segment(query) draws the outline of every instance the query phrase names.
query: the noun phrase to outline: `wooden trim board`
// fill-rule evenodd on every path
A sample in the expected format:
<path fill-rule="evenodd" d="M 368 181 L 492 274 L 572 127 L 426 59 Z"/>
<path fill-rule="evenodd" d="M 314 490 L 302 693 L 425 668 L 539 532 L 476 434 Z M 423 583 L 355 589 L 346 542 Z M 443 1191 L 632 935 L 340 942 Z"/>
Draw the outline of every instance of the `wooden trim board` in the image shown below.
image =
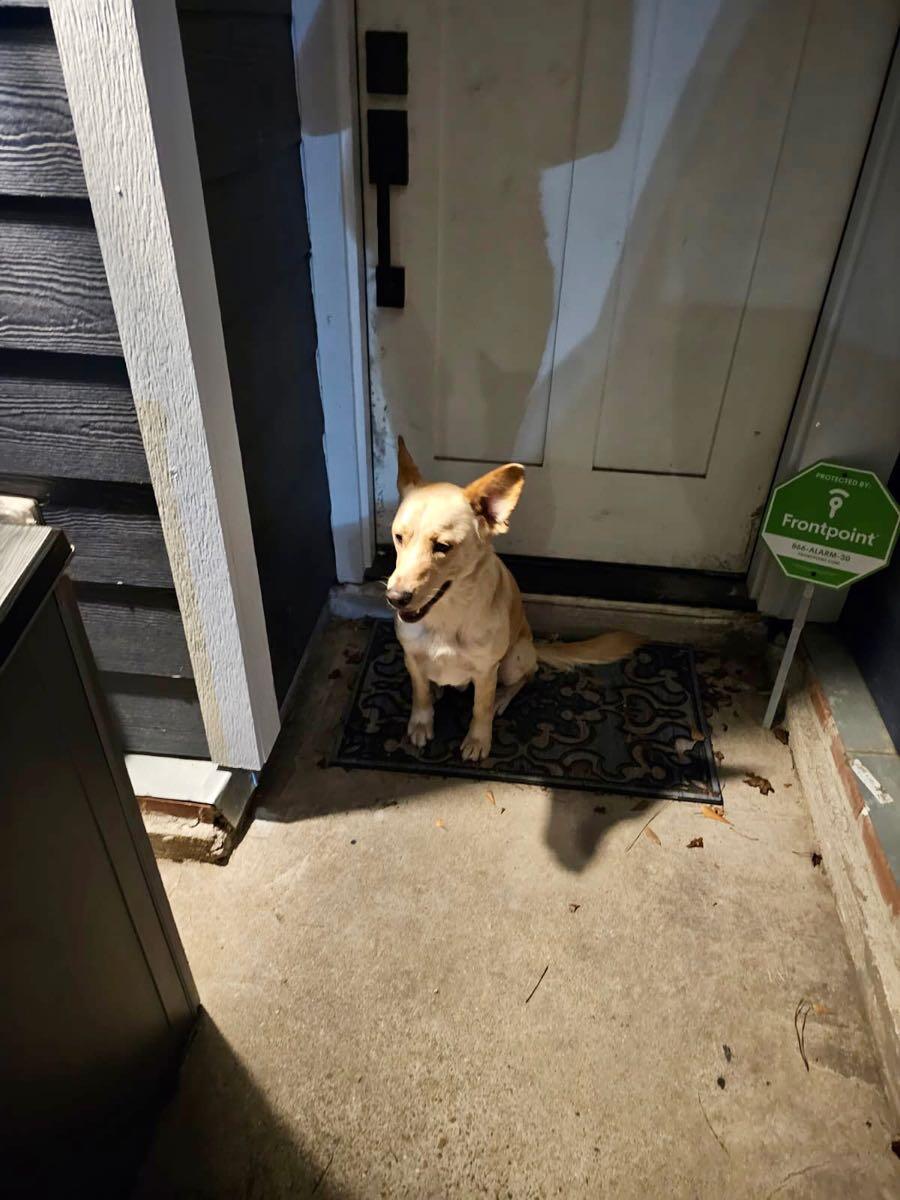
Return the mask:
<path fill-rule="evenodd" d="M 177 17 L 174 0 L 51 0 L 50 10 L 98 236 L 190 652 L 211 755 L 218 764 L 256 770 L 266 761 L 280 726 L 239 446 Z"/>

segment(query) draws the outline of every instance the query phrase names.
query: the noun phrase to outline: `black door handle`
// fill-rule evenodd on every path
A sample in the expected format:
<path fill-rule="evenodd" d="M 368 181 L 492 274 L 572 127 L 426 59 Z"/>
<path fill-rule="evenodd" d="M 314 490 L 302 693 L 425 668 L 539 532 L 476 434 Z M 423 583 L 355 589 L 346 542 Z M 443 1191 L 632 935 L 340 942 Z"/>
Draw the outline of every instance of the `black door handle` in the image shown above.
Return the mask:
<path fill-rule="evenodd" d="M 407 113 L 401 110 L 371 109 L 367 115 L 369 181 L 376 186 L 376 205 L 378 260 L 376 267 L 376 304 L 383 307 L 403 308 L 405 303 L 405 269 L 391 263 L 390 187 L 408 185 L 408 144 Z"/>

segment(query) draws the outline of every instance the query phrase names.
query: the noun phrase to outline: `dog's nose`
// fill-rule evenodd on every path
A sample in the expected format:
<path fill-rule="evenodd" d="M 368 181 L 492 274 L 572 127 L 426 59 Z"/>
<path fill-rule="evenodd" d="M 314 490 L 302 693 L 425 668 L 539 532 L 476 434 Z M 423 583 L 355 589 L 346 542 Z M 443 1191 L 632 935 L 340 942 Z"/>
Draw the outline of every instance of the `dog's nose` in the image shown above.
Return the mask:
<path fill-rule="evenodd" d="M 394 588 L 387 590 L 386 594 L 389 604 L 394 608 L 399 610 L 407 607 L 413 596 L 412 592 Z"/>

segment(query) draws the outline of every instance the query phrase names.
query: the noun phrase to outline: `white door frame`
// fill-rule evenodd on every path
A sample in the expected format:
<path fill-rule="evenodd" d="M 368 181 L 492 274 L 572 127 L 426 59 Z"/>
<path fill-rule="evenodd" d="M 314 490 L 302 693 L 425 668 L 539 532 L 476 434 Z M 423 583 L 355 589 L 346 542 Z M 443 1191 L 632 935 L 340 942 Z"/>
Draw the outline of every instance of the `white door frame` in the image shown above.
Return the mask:
<path fill-rule="evenodd" d="M 375 555 L 374 511 L 369 392 L 365 268 L 356 47 L 356 16 L 354 0 L 292 0 L 296 79 L 301 118 L 301 153 L 311 245 L 311 274 L 318 338 L 318 372 L 324 415 L 324 438 L 337 576 L 340 582 L 361 582 Z"/>
<path fill-rule="evenodd" d="M 364 242 L 355 7 L 353 0 L 293 0 L 297 78 L 301 109 L 303 163 L 312 250 L 313 289 L 319 336 L 319 365 L 333 529 L 339 581 L 360 583 L 375 554 L 372 452 L 369 403 Z M 814 433 L 828 420 L 831 433 L 828 454 L 841 456 L 851 445 L 853 463 L 884 473 L 886 452 L 893 431 L 878 420 L 869 420 L 862 397 L 840 398 L 840 422 L 836 421 L 835 395 L 825 382 L 834 349 L 850 316 L 845 300 L 872 218 L 875 197 L 889 161 L 900 104 L 900 67 L 896 53 L 863 170 L 777 469 L 773 469 L 773 482 L 822 455 Z M 757 545 L 747 582 L 762 612 L 782 616 L 791 599 L 770 573 Z M 820 619 L 836 619 L 844 593 L 838 593 Z M 894 275 L 900 300 L 900 272 Z M 853 429 L 849 443 L 841 435 Z"/>

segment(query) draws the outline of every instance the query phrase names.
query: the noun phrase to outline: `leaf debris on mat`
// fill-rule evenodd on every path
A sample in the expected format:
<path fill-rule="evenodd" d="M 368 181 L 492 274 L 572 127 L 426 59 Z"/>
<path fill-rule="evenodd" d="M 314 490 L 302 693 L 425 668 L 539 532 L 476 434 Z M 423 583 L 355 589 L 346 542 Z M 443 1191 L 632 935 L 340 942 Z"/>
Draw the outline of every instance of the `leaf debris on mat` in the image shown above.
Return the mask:
<path fill-rule="evenodd" d="M 687 848 L 703 848 L 704 844 L 703 837 L 699 836 L 694 838 L 687 843 Z"/>
<path fill-rule="evenodd" d="M 757 774 L 751 774 L 743 778 L 744 783 L 759 790 L 762 795 L 767 795 L 774 792 L 774 787 L 768 779 Z"/>
<path fill-rule="evenodd" d="M 442 830 L 446 830 L 446 826 L 444 820 L 441 818 L 437 818 L 435 821 L 435 827 Z"/>
<path fill-rule="evenodd" d="M 492 790 L 488 789 L 485 794 L 485 799 L 492 805 L 496 806 L 496 800 L 494 794 Z"/>
<path fill-rule="evenodd" d="M 575 913 L 581 908 L 581 903 L 571 902 L 568 905 L 568 909 L 570 913 Z"/>
<path fill-rule="evenodd" d="M 789 732 L 782 727 L 779 726 L 772 729 L 773 734 L 782 745 L 788 745 L 789 741 Z"/>
<path fill-rule="evenodd" d="M 661 840 L 654 830 L 646 826 L 643 831 L 644 835 L 652 842 L 657 845 L 662 845 Z"/>
<path fill-rule="evenodd" d="M 811 853 L 810 857 L 813 868 L 816 868 L 820 866 L 823 860 L 823 856 L 819 852 L 815 851 Z"/>

